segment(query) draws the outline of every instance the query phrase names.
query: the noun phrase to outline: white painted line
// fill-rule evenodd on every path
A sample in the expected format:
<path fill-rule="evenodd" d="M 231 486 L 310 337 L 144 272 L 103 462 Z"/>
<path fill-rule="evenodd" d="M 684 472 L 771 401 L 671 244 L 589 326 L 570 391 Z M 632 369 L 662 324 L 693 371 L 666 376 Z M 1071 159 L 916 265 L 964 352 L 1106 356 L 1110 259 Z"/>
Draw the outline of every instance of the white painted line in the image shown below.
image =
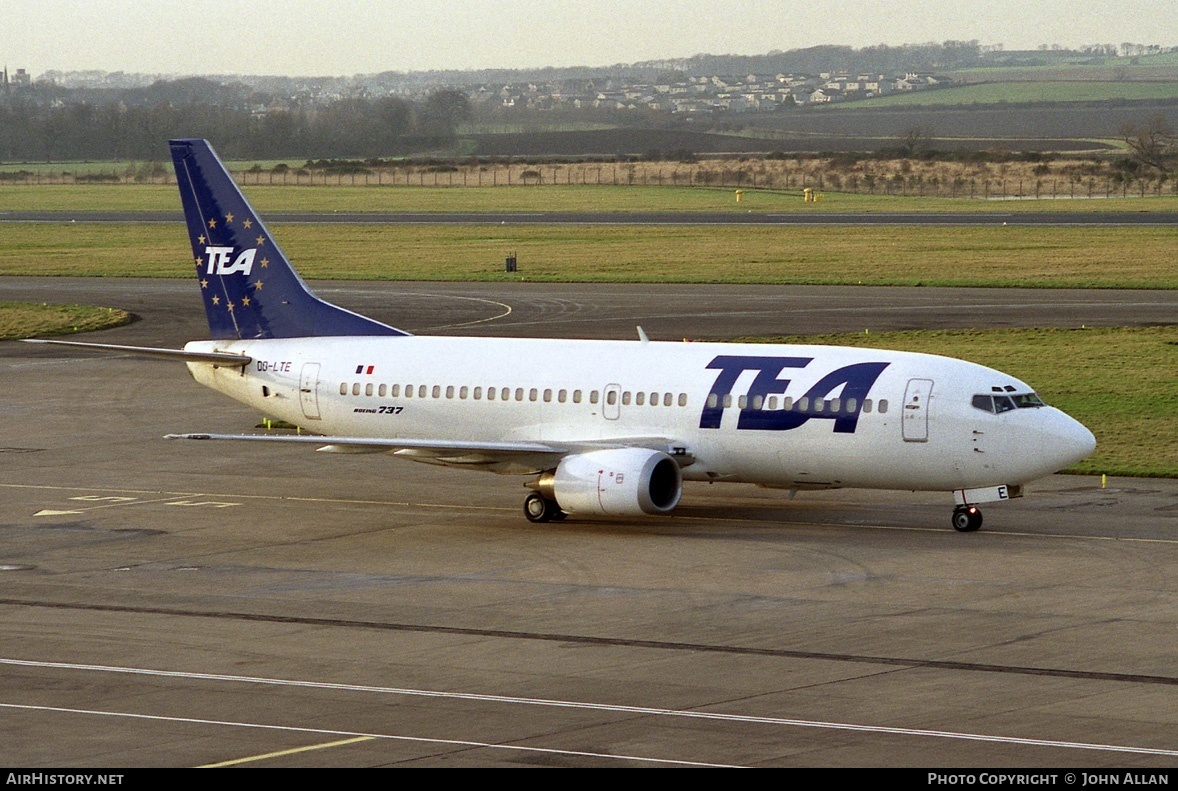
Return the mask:
<path fill-rule="evenodd" d="M 479 748 L 597 758 L 683 766 L 721 768 L 741 768 L 735 765 L 654 758 L 639 756 L 588 752 L 460 740 L 404 736 L 392 734 L 370 733 L 243 722 L 117 712 L 19 704 L 0 703 L 0 708 L 19 710 L 102 716 L 163 722 L 231 727 L 299 733 L 374 739 L 446 745 L 467 748 Z"/>
<path fill-rule="evenodd" d="M 5 665 L 100 672 L 173 678 L 385 694 L 595 711 L 603 712 L 793 727 L 973 741 L 1037 747 L 1061 748 L 1178 757 L 1178 749 L 1169 749 L 1038 739 L 910 728 L 722 713 L 534 698 L 323 682 L 136 668 L 0 658 L 0 665 Z"/>

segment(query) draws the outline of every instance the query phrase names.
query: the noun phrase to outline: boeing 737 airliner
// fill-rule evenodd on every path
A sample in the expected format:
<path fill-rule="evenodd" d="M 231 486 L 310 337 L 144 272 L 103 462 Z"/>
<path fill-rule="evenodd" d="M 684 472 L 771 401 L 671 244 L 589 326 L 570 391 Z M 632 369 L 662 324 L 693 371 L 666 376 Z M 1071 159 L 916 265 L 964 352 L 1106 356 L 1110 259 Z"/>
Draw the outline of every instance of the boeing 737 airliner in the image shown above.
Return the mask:
<path fill-rule="evenodd" d="M 1029 386 L 1001 372 L 964 361 L 924 354 L 827 346 L 652 342 L 640 331 L 634 341 L 418 337 L 320 300 L 307 288 L 206 141 L 193 139 L 170 142 L 199 284 L 212 337 L 174 350 L 49 341 L 100 349 L 137 352 L 184 360 L 196 381 L 314 435 L 188 434 L 170 438 L 309 443 L 331 453 L 384 453 L 432 464 L 530 476 L 523 512 L 534 523 L 571 516 L 669 514 L 679 503 L 684 481 L 747 482 L 795 491 L 846 487 L 953 492 L 956 502 L 951 524 L 959 531 L 978 530 L 982 518 L 976 504 L 1021 496 L 1023 484 L 1068 467 L 1094 451 L 1095 438 L 1082 424 L 1042 402 Z"/>

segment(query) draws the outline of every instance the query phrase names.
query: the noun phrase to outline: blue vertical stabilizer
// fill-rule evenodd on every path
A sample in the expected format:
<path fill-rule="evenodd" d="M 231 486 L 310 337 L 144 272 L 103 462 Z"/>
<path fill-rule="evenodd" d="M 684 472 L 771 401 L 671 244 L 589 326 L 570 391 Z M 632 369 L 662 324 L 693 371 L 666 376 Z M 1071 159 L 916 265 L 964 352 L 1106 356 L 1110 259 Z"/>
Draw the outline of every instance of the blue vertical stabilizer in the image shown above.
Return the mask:
<path fill-rule="evenodd" d="M 171 151 L 212 339 L 286 338 L 320 336 L 392 336 L 409 334 L 318 299 L 302 281 L 205 139 L 170 140 Z"/>

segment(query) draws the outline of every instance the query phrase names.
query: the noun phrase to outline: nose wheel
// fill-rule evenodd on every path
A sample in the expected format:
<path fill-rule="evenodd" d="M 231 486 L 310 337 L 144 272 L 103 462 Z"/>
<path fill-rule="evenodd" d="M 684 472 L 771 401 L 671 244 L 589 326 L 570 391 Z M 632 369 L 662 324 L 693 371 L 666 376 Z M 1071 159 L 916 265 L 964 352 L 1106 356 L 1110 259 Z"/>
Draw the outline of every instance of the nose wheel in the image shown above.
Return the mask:
<path fill-rule="evenodd" d="M 970 505 L 962 505 L 955 508 L 951 520 L 953 528 L 959 532 L 972 532 L 976 531 L 981 527 L 983 519 L 981 511 L 976 506 Z"/>

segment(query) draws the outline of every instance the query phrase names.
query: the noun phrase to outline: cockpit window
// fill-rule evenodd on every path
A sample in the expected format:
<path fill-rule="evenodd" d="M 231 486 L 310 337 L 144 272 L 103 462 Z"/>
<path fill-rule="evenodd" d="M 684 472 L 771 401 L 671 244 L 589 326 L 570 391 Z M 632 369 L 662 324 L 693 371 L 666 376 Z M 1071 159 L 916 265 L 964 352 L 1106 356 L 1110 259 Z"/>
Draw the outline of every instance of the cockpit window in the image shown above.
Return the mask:
<path fill-rule="evenodd" d="M 983 411 L 998 414 L 1020 408 L 1028 408 L 1045 406 L 1044 402 L 1034 393 L 1025 393 L 1012 395 L 990 395 L 980 394 L 972 396 L 972 406 Z"/>
<path fill-rule="evenodd" d="M 1011 396 L 1015 403 L 1016 407 L 1020 408 L 1039 407 L 1045 406 L 1044 402 L 1034 393 L 1028 393 L 1024 394 L 1019 394 Z"/>
<path fill-rule="evenodd" d="M 1000 414 L 1004 412 L 1012 410 L 1016 408 L 1014 403 L 1008 396 L 996 396 L 992 399 L 994 400 L 995 412 Z"/>

